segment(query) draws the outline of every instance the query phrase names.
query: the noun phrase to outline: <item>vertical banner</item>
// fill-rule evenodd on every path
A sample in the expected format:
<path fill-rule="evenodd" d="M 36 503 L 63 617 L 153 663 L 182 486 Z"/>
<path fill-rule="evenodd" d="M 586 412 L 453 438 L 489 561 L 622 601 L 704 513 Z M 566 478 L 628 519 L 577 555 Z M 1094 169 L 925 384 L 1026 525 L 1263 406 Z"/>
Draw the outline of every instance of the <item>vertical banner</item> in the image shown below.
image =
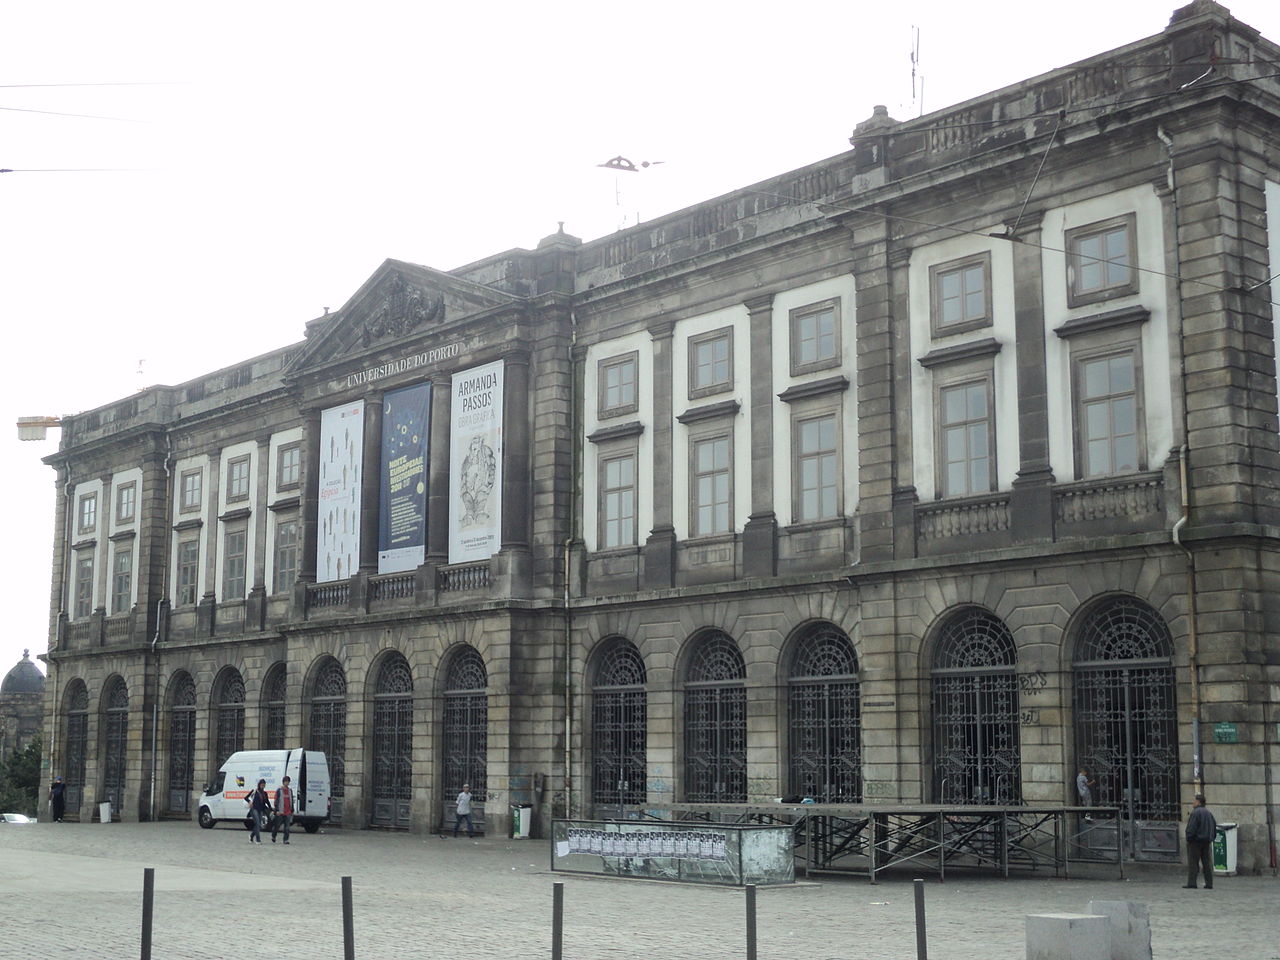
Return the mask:
<path fill-rule="evenodd" d="M 384 398 L 381 457 L 378 572 L 389 573 L 414 569 L 425 561 L 429 429 L 431 384 L 428 382 L 387 393 Z"/>
<path fill-rule="evenodd" d="M 500 549 L 502 458 L 503 362 L 495 362 L 453 375 L 452 391 L 450 458 L 450 526 L 449 563 L 487 559 Z"/>
<path fill-rule="evenodd" d="M 357 402 L 321 411 L 321 448 L 319 462 L 317 553 L 317 581 L 322 582 L 349 578 L 357 572 L 359 565 L 361 468 L 363 451 L 364 401 Z"/>

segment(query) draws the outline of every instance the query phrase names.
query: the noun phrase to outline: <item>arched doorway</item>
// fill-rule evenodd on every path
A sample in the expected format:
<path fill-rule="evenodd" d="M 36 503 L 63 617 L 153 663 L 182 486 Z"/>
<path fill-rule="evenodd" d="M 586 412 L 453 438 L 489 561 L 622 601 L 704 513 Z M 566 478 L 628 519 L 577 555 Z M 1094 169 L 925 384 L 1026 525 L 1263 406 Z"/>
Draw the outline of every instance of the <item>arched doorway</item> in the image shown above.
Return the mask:
<path fill-rule="evenodd" d="M 330 820 L 335 823 L 342 822 L 343 801 L 345 794 L 345 768 L 344 764 L 346 725 L 346 679 L 341 666 L 334 658 L 327 658 L 317 671 L 312 686 L 310 702 L 309 742 L 308 749 L 325 752 L 330 774 L 332 802 Z"/>
<path fill-rule="evenodd" d="M 797 640 L 791 660 L 788 687 L 789 747 L 789 793 L 821 802 L 858 802 L 862 801 L 860 707 L 856 653 L 846 633 L 831 624 L 818 624 L 807 629 Z"/>
<path fill-rule="evenodd" d="M 982 608 L 970 607 L 951 615 L 940 630 L 931 674 L 934 760 L 933 767 L 933 795 L 940 804 L 1016 804 L 1021 802 L 1018 694 L 1015 671 L 1016 650 L 1012 635 L 1002 620 Z"/>
<path fill-rule="evenodd" d="M 641 804 L 645 802 L 647 791 L 646 739 L 647 735 L 646 672 L 643 660 L 637 648 L 628 640 L 616 638 L 608 642 L 597 662 L 593 680 L 591 721 L 592 800 L 596 806 L 616 806 Z"/>
<path fill-rule="evenodd" d="M 244 749 L 245 684 L 239 671 L 228 667 L 222 671 L 215 684 L 214 698 L 216 715 L 215 728 L 216 733 L 214 770 L 219 769 L 232 754 Z"/>
<path fill-rule="evenodd" d="M 745 664 L 735 641 L 722 631 L 709 631 L 696 640 L 685 671 L 684 694 L 684 792 L 687 802 L 746 802 L 746 715 Z"/>
<path fill-rule="evenodd" d="M 109 680 L 103 695 L 103 785 L 102 800 L 109 801 L 117 817 L 123 812 L 127 766 L 127 737 L 129 698 L 125 681 L 118 674 Z"/>
<path fill-rule="evenodd" d="M 404 829 L 410 825 L 412 766 L 413 681 L 409 665 L 403 656 L 395 653 L 384 660 L 378 674 L 374 697 L 373 718 L 373 824 Z"/>
<path fill-rule="evenodd" d="M 1164 619 L 1148 605 L 1130 596 L 1103 600 L 1084 615 L 1076 632 L 1072 669 L 1074 722 L 1077 765 L 1085 767 L 1095 782 L 1094 803 L 1120 807 L 1125 829 L 1124 850 L 1135 859 L 1170 860 L 1178 859 L 1179 781 L 1177 722 L 1172 639 Z M 1115 834 L 1097 827 L 1088 834 L 1114 852 Z"/>
<path fill-rule="evenodd" d="M 172 679 L 169 712 L 169 758 L 167 808 L 169 813 L 189 814 L 194 777 L 196 690 L 193 678 L 183 670 Z"/>
<path fill-rule="evenodd" d="M 441 822 L 447 824 L 453 816 L 454 800 L 464 784 L 469 784 L 477 806 L 481 808 L 487 793 L 487 672 L 482 658 L 472 646 L 464 645 L 450 659 L 445 681 L 442 747 L 444 818 Z"/>
<path fill-rule="evenodd" d="M 286 749 L 286 707 L 287 675 L 285 663 L 276 663 L 269 670 L 263 685 L 263 714 L 264 718 L 262 744 L 263 749 Z"/>
<path fill-rule="evenodd" d="M 83 680 L 76 679 L 71 682 L 65 696 L 65 714 L 64 767 L 65 799 L 66 811 L 73 815 L 78 815 L 83 801 L 85 778 L 88 731 L 88 692 Z"/>

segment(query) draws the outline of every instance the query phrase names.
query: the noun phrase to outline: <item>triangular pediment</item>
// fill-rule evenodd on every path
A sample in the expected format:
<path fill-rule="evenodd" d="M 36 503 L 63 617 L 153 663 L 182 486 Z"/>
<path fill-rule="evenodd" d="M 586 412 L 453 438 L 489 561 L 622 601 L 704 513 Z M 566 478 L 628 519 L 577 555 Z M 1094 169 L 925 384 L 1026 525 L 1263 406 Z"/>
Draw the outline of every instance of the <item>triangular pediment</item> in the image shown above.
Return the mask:
<path fill-rule="evenodd" d="M 390 259 L 383 263 L 339 311 L 311 324 L 305 346 L 290 365 L 289 374 L 297 376 L 302 371 L 338 362 L 424 335 L 445 324 L 519 304 L 521 298 L 423 266 Z"/>

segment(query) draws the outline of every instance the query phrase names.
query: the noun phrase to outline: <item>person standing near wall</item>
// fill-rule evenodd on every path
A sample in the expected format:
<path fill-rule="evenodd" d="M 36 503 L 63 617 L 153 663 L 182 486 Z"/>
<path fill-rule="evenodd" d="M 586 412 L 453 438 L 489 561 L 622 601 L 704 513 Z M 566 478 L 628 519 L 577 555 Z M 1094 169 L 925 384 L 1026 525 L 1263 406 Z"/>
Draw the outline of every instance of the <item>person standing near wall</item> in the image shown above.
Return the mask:
<path fill-rule="evenodd" d="M 453 836 L 457 837 L 460 826 L 465 818 L 469 837 L 474 837 L 474 828 L 471 813 L 471 806 L 472 796 L 470 792 L 469 784 L 464 784 L 456 800 L 456 816 Z"/>
<path fill-rule="evenodd" d="M 1203 868 L 1205 889 L 1213 889 L 1213 878 L 1212 847 L 1217 831 L 1216 820 L 1205 804 L 1204 794 L 1195 794 L 1195 803 L 1185 829 L 1188 853 L 1188 872 L 1186 888 L 1197 889 L 1197 873 Z"/>
<path fill-rule="evenodd" d="M 51 815 L 54 822 L 62 823 L 65 812 L 65 785 L 63 777 L 59 776 L 54 779 L 50 789 Z"/>

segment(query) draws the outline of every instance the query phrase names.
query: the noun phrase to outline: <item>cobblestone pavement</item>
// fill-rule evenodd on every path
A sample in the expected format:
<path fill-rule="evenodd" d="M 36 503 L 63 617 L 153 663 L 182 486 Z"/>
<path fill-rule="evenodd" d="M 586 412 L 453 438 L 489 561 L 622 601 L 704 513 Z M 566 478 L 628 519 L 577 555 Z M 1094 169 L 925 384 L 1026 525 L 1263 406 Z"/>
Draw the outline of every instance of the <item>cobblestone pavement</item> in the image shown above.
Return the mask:
<path fill-rule="evenodd" d="M 139 956 L 143 867 L 156 867 L 153 955 L 158 960 L 237 958 L 274 953 L 296 960 L 342 958 L 341 875 L 352 875 L 356 957 L 522 960 L 549 957 L 552 883 L 565 882 L 564 957 L 579 960 L 598 958 L 740 960 L 745 956 L 742 890 L 552 874 L 545 841 L 470 840 L 366 831 L 297 832 L 290 846 L 247 843 L 247 832 L 224 824 L 208 832 L 189 824 L 44 824 L 0 827 L 0 958 L 74 957 L 90 959 Z M 1180 868 L 1133 868 L 1119 881 L 1114 868 L 1089 867 L 1090 878 L 1021 877 L 1009 880 L 970 873 L 927 884 L 928 953 L 931 960 L 1024 960 L 1024 918 L 1027 913 L 1082 912 L 1090 899 L 1134 900 L 1151 907 L 1155 960 L 1280 960 L 1280 881 L 1272 877 L 1219 878 L 1213 891 L 1183 890 Z M 758 891 L 759 960 L 911 960 L 915 957 L 914 900 L 908 874 L 876 884 L 845 877 Z"/>

